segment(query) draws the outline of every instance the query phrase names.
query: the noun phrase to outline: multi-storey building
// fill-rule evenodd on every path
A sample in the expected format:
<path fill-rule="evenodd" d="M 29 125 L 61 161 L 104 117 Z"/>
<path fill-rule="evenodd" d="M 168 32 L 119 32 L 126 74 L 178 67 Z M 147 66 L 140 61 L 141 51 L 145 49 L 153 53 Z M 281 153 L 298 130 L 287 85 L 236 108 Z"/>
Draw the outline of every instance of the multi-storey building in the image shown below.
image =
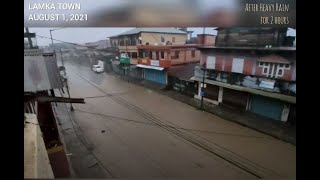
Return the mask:
<path fill-rule="evenodd" d="M 111 45 L 118 47 L 119 51 L 122 55 L 127 53 L 127 57 L 125 56 L 120 57 L 120 65 L 124 70 L 124 74 L 133 77 L 152 81 L 164 85 L 168 85 L 168 75 L 167 71 L 170 67 L 172 65 L 191 63 L 200 61 L 200 52 L 195 44 L 186 44 L 188 37 L 186 28 L 181 30 L 174 28 L 136 28 L 116 36 L 110 37 Z"/>
<path fill-rule="evenodd" d="M 187 39 L 187 32 L 182 31 L 178 29 L 172 28 L 135 28 L 133 29 L 117 35 L 115 36 L 109 37 L 110 39 L 111 46 L 116 47 L 118 47 L 120 52 L 127 53 L 130 58 L 134 59 L 138 57 L 138 50 L 137 46 L 140 45 L 164 45 L 168 44 L 177 45 L 185 44 L 185 43 Z"/>
<path fill-rule="evenodd" d="M 295 120 L 296 88 L 296 49 L 293 45 L 294 38 L 286 35 L 287 29 L 265 28 L 218 28 L 218 33 L 216 41 L 216 46 L 205 46 L 199 47 L 201 54 L 201 59 L 200 66 L 195 68 L 195 75 L 192 79 L 198 82 L 198 94 L 194 97 L 200 99 L 204 94 L 204 100 L 208 101 L 214 104 L 222 104 L 231 106 L 245 111 L 249 111 L 272 119 L 284 121 Z M 203 75 L 205 75 L 204 85 L 203 82 Z"/>

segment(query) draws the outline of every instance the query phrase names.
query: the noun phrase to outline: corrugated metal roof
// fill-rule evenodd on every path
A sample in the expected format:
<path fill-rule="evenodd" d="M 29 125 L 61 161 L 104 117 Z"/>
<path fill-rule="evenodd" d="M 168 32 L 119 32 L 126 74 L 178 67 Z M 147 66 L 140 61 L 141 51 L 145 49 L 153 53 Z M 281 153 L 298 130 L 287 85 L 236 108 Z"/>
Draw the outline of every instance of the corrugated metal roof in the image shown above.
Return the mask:
<path fill-rule="evenodd" d="M 136 29 L 132 29 L 123 33 L 121 33 L 115 36 L 111 36 L 111 37 L 115 37 L 119 36 L 128 35 L 137 34 L 142 32 L 159 33 L 177 34 L 187 34 L 187 33 L 178 29 L 172 28 L 134 28 Z"/>
<path fill-rule="evenodd" d="M 24 92 L 33 92 L 52 89 L 62 88 L 64 86 L 63 85 L 58 68 L 57 63 L 56 57 L 51 53 L 47 53 L 45 54 L 40 50 L 25 50 L 24 61 Z"/>

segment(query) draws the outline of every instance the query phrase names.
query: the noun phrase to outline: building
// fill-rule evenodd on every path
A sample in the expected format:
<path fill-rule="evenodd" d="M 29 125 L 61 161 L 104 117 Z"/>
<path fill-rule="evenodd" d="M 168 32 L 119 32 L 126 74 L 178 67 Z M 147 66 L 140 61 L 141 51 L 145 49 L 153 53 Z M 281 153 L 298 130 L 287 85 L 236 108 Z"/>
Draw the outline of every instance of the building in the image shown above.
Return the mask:
<path fill-rule="evenodd" d="M 24 55 L 24 108 L 25 114 L 24 125 L 24 147 L 25 151 L 24 156 L 24 174 L 25 178 L 63 178 L 70 176 L 69 166 L 61 139 L 60 139 L 56 116 L 54 112 L 54 103 L 59 102 L 85 103 L 83 99 L 78 99 L 59 97 L 56 96 L 55 91 L 60 92 L 62 97 L 62 90 L 65 85 L 61 78 L 55 53 L 51 52 L 45 52 L 41 49 L 36 48 L 34 41 L 31 40 L 35 35 L 30 36 L 27 28 L 26 29 L 25 35 L 29 44 L 25 46 Z"/>
<path fill-rule="evenodd" d="M 192 79 L 198 82 L 198 94 L 194 97 L 200 99 L 204 94 L 204 100 L 214 104 L 225 105 L 245 111 L 249 111 L 268 118 L 284 122 L 289 121 L 295 121 L 296 87 L 296 48 L 292 46 L 288 43 L 288 39 L 293 39 L 286 36 L 287 29 L 267 28 L 218 28 L 218 33 L 216 41 L 216 46 L 200 46 L 201 58 L 200 66 L 195 68 L 195 74 Z M 203 80 L 203 76 L 205 76 L 204 84 L 202 84 Z"/>
<path fill-rule="evenodd" d="M 211 45 L 214 46 L 215 44 L 216 37 L 215 35 L 207 34 L 198 34 L 197 37 L 197 44 L 207 45 Z"/>
<path fill-rule="evenodd" d="M 200 52 L 195 44 L 186 44 L 188 37 L 186 28 L 182 29 L 172 28 L 136 28 L 110 38 L 110 42 L 113 47 L 117 47 L 121 55 L 119 59 L 121 61 L 113 61 L 112 66 L 115 72 L 137 79 L 142 79 L 154 82 L 163 85 L 168 85 L 168 77 L 167 70 L 172 65 L 191 63 L 200 61 Z"/>
<path fill-rule="evenodd" d="M 119 51 L 122 52 L 127 53 L 128 57 L 132 58 L 134 59 L 138 57 L 138 50 L 137 46 L 140 45 L 164 45 L 168 44 L 177 45 L 185 44 L 185 43 L 187 39 L 187 32 L 182 31 L 178 29 L 172 28 L 137 28 L 130 30 L 115 36 L 109 37 L 110 38 L 110 42 L 112 47 L 118 47 Z"/>
<path fill-rule="evenodd" d="M 194 63 L 191 63 L 178 65 L 172 66 L 168 69 L 168 88 L 173 90 L 190 97 L 194 97 L 198 90 L 198 83 L 190 79 L 194 76 L 194 70 L 196 66 L 200 66 L 198 62 Z"/>
<path fill-rule="evenodd" d="M 132 77 L 143 79 L 164 85 L 168 85 L 168 71 L 172 66 L 200 62 L 200 51 L 197 49 L 198 45 L 185 44 L 187 45 L 141 45 L 137 46 L 138 52 L 138 58 L 125 61 L 120 60 L 120 63 L 130 65 L 129 71 L 135 71 L 135 73 L 130 75 Z"/>

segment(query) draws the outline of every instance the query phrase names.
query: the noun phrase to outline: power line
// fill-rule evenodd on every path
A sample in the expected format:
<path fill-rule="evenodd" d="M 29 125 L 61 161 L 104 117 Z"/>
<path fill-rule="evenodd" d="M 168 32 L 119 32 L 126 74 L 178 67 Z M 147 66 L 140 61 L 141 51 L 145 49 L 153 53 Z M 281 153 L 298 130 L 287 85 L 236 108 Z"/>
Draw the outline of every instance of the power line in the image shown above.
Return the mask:
<path fill-rule="evenodd" d="M 179 127 L 168 125 L 162 125 L 162 126 L 171 128 L 176 129 L 180 129 L 188 131 L 194 131 L 208 133 L 218 134 L 222 135 L 231 136 L 243 137 L 252 138 L 264 138 L 266 137 L 253 136 L 237 134 L 229 133 L 220 132 L 212 131 L 201 130 L 195 129 L 191 129 L 187 128 Z M 91 112 L 78 109 L 75 109 L 75 111 L 76 111 L 89 114 L 96 115 L 108 118 L 122 120 L 130 122 L 138 123 L 143 124 L 153 125 L 157 125 L 157 124 L 150 122 L 146 122 L 130 119 L 113 116 L 107 115 L 104 114 Z"/>
<path fill-rule="evenodd" d="M 52 38 L 52 39 L 53 40 L 69 44 L 82 47 L 86 47 L 86 48 L 95 50 L 99 51 L 108 52 L 107 50 L 103 50 L 88 46 L 78 44 L 65 41 Z M 35 35 L 41 38 L 43 38 L 50 39 L 51 41 L 51 38 L 46 36 L 41 35 L 37 35 L 37 34 Z"/>

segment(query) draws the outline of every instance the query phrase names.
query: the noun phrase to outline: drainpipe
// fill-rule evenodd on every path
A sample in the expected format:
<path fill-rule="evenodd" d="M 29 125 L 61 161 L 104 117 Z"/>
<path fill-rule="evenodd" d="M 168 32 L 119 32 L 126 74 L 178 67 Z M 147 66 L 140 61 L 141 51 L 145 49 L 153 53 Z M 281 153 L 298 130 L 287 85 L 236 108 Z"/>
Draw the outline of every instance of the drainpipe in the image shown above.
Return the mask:
<path fill-rule="evenodd" d="M 188 48 L 183 49 L 185 50 L 185 54 L 184 61 L 186 64 L 186 49 Z"/>
<path fill-rule="evenodd" d="M 203 105 L 204 91 L 205 76 L 206 69 L 204 64 L 203 69 L 203 77 L 202 81 L 201 94 L 201 110 L 203 110 Z"/>

